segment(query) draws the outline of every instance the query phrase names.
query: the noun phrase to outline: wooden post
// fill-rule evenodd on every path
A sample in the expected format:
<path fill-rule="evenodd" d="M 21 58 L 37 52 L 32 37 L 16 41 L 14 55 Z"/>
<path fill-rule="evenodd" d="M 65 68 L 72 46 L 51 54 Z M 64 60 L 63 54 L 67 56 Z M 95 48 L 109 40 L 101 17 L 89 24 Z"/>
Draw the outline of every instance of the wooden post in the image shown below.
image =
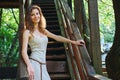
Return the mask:
<path fill-rule="evenodd" d="M 17 77 L 17 79 L 15 80 L 20 80 L 20 79 L 24 74 L 26 77 L 27 73 L 26 68 L 25 66 L 26 66 L 21 56 L 22 42 L 22 35 L 24 27 L 24 17 L 25 11 L 24 10 L 25 0 L 19 0 L 19 29 L 18 27 L 19 33 L 19 48 L 20 46 L 19 51 L 19 59 L 18 70 L 17 74 L 18 72 Z"/>
<path fill-rule="evenodd" d="M 82 36 L 83 31 L 82 18 L 82 13 L 81 0 L 74 0 L 74 7 L 75 19 L 81 33 Z"/>
<path fill-rule="evenodd" d="M 76 1 L 74 3 L 75 7 L 74 5 L 75 9 L 75 16 L 76 22 L 78 26 L 82 36 L 83 36 L 84 40 L 85 40 L 87 49 L 89 53 L 90 57 L 92 57 L 92 54 L 90 54 L 90 39 L 89 41 L 90 33 L 88 23 L 88 21 L 86 15 L 84 4 L 84 1 L 82 0 L 73 0 Z"/>
<path fill-rule="evenodd" d="M 33 0 L 26 0 L 25 3 L 25 8 L 26 10 L 28 6 L 30 6 Z"/>
<path fill-rule="evenodd" d="M 18 75 L 17 79 L 19 80 L 19 78 L 24 77 L 28 78 L 26 77 L 28 77 L 26 66 L 21 56 L 22 43 L 23 33 L 24 27 L 25 23 L 24 25 L 25 19 L 24 20 L 25 10 L 25 6 L 26 4 L 26 8 L 31 4 L 32 0 L 19 0 L 19 5 L 20 3 L 19 7 L 20 11 L 19 14 L 20 12 L 19 17 L 20 15 L 19 22 L 20 20 L 19 27 L 19 43 L 20 49 L 19 54 L 20 52 L 19 56 L 20 60 L 19 58 L 19 63 L 18 68 L 19 66 L 18 71 Z"/>
<path fill-rule="evenodd" d="M 97 0 L 88 0 L 88 4 L 89 8 L 88 6 L 89 10 L 89 19 L 90 33 L 90 39 L 91 51 L 89 52 L 91 52 L 93 56 L 93 60 L 92 58 L 93 62 L 93 65 L 97 73 L 102 74 L 102 70 L 101 55 L 100 40 L 100 36 L 99 25 L 98 10 Z"/>
<path fill-rule="evenodd" d="M 25 3 L 25 0 L 19 0 L 20 5 L 19 5 L 19 27 L 18 30 L 19 30 L 19 46 L 20 46 L 20 49 L 21 49 L 22 46 L 21 44 L 22 44 L 22 32 L 24 28 L 24 13 L 26 13 L 24 12 L 24 3 Z M 20 50 L 21 51 L 21 50 Z M 21 52 L 20 53 L 21 53 Z"/>

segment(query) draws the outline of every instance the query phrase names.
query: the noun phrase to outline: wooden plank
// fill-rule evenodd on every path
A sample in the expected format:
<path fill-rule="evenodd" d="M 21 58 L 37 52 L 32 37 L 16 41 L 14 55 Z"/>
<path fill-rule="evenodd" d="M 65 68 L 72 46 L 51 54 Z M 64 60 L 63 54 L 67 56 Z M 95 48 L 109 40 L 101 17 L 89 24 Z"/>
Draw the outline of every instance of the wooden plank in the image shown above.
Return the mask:
<path fill-rule="evenodd" d="M 47 60 L 55 60 L 53 61 L 57 60 L 56 61 L 60 60 L 64 61 L 62 60 L 66 60 L 66 58 L 65 54 L 56 54 L 52 55 L 47 55 L 46 59 L 47 57 Z"/>
<path fill-rule="evenodd" d="M 50 73 L 62 73 L 60 72 L 64 73 L 62 72 L 67 72 L 67 65 L 66 61 L 47 61 L 47 66 L 49 74 Z"/>
<path fill-rule="evenodd" d="M 93 62 L 95 69 L 97 73 L 102 74 L 102 67 L 101 69 L 102 66 L 101 57 L 101 53 L 100 49 L 101 51 L 100 44 L 100 37 L 99 24 L 98 13 L 98 9 L 97 0 L 88 0 L 89 12 L 89 18 L 90 32 L 90 38 L 91 52 L 93 56 Z"/>
<path fill-rule="evenodd" d="M 63 47 L 58 47 L 56 48 L 47 48 L 47 54 L 61 54 L 65 53 L 65 48 Z"/>
<path fill-rule="evenodd" d="M 19 0 L 0 0 L 0 8 L 19 8 Z"/>
<path fill-rule="evenodd" d="M 68 74 L 50 74 L 51 79 L 54 80 L 70 80 L 70 75 Z"/>
<path fill-rule="evenodd" d="M 48 72 L 51 73 L 67 73 L 68 69 L 67 71 L 67 65 L 66 61 L 47 61 Z M 0 79 L 11 79 L 9 78 L 13 79 L 11 78 L 16 78 L 17 71 L 17 67 L 0 67 Z"/>
<path fill-rule="evenodd" d="M 82 24 L 83 17 L 82 12 L 82 8 L 81 1 L 83 0 L 74 0 L 74 6 L 75 18 L 77 24 L 82 35 L 83 31 L 83 22 Z"/>

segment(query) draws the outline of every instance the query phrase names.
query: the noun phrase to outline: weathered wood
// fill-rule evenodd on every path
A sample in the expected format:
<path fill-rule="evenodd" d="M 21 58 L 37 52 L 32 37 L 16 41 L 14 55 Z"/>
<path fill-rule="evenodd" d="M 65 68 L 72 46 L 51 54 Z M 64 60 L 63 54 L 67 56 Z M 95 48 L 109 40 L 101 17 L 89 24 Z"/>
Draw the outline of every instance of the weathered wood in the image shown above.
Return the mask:
<path fill-rule="evenodd" d="M 0 0 L 0 7 L 3 8 L 19 8 L 19 0 Z"/>
<path fill-rule="evenodd" d="M 0 8 L 19 8 L 20 4 L 19 5 L 19 0 L 0 0 Z M 29 6 L 31 4 L 32 0 L 27 0 L 23 3 L 25 3 L 25 7 Z"/>
<path fill-rule="evenodd" d="M 100 37 L 99 24 L 98 13 L 98 9 L 97 0 L 90 0 L 88 1 L 89 3 L 88 2 L 89 8 L 89 19 L 90 33 L 90 40 L 91 52 L 93 56 L 92 59 L 94 67 L 97 73 L 102 74 L 102 69 L 101 54 L 100 41 Z"/>
<path fill-rule="evenodd" d="M 67 65 L 66 61 L 47 61 L 47 66 L 50 66 L 48 68 L 48 72 L 51 73 L 67 73 L 68 72 L 67 69 Z M 0 67 L 0 79 L 5 79 L 16 78 L 17 71 L 17 67 Z"/>
<path fill-rule="evenodd" d="M 61 54 L 66 52 L 64 50 L 66 49 L 64 47 L 60 47 L 54 48 L 55 47 L 51 48 L 47 48 L 47 54 Z"/>
<path fill-rule="evenodd" d="M 20 12 L 19 17 L 20 17 L 19 20 L 20 21 L 18 31 L 19 29 L 19 47 L 20 45 L 19 54 L 19 58 L 18 69 L 17 80 L 19 80 L 19 78 L 24 76 L 27 77 L 28 77 L 27 72 L 26 66 L 21 56 L 21 50 L 22 52 L 21 48 L 22 50 L 22 45 L 23 33 L 22 35 L 24 28 L 24 21 L 25 21 L 24 17 L 25 11 L 24 6 L 25 8 L 25 1 L 27 0 L 19 0 L 20 7 L 19 5 Z"/>
<path fill-rule="evenodd" d="M 79 76 L 82 77 L 79 79 L 84 80 L 100 80 L 98 79 L 111 80 L 106 77 L 102 76 L 103 75 L 98 76 L 98 73 L 97 75 L 92 65 L 91 64 L 91 60 L 85 47 L 86 46 L 79 47 L 72 45 L 72 47 L 74 51 L 74 56 L 72 56 L 76 59 L 77 65 L 77 67 L 80 67 L 78 69 L 83 71 L 84 72 L 79 74 L 83 74 Z M 64 1 L 63 3 L 61 0 L 58 0 L 62 2 L 62 7 L 63 6 L 65 7 L 63 8 L 62 9 L 63 13 L 60 13 L 64 15 L 64 17 L 67 17 L 65 19 L 67 24 L 67 28 L 65 24 L 65 26 L 64 29 L 65 27 L 66 33 L 68 33 L 70 38 L 73 39 L 77 40 L 82 38 L 81 37 L 77 24 L 73 21 L 73 17 L 72 19 L 70 13 L 71 15 L 71 13 L 67 5 L 67 3 L 66 5 Z M 80 61 L 80 65 L 79 63 Z M 81 66 L 81 70 L 80 68 Z"/>
<path fill-rule="evenodd" d="M 50 74 L 51 79 L 54 80 L 71 80 L 70 77 L 70 75 L 68 74 Z"/>
<path fill-rule="evenodd" d="M 66 44 L 64 44 L 66 52 L 66 56 L 68 64 L 69 68 L 68 66 L 70 73 L 71 77 L 72 75 L 71 80 L 76 80 L 74 79 L 79 80 L 81 79 L 77 77 L 80 75 L 78 73 L 78 69 L 76 72 L 76 64 L 73 63 L 76 61 L 74 61 L 72 56 L 73 55 L 69 54 L 74 52 L 70 50 L 68 50 L 68 45 Z M 64 28 L 65 27 L 66 27 L 65 19 L 63 15 L 61 14 L 62 12 L 61 7 L 59 2 L 55 0 L 56 8 L 58 16 L 59 24 L 60 24 L 61 32 L 62 36 L 66 37 L 66 32 Z M 68 34 L 67 37 L 69 40 Z M 71 60 L 71 58 L 72 58 L 72 59 Z"/>
<path fill-rule="evenodd" d="M 84 36 L 84 39 L 86 43 L 86 47 L 88 51 L 90 56 L 92 57 L 92 54 L 90 54 L 90 41 L 89 36 L 90 38 L 90 33 L 89 29 L 87 16 L 85 11 L 87 10 L 85 10 L 84 1 L 82 0 L 74 0 L 74 4 L 75 6 L 74 7 L 75 11 L 74 9 L 75 13 L 75 16 L 74 14 L 76 22 L 80 31 L 82 36 Z"/>
<path fill-rule="evenodd" d="M 83 18 L 82 11 L 82 7 L 80 3 L 81 3 L 81 0 L 74 0 L 74 3 L 75 7 L 74 5 L 75 18 L 77 24 L 82 35 L 83 31 L 83 27 L 82 16 Z"/>
<path fill-rule="evenodd" d="M 57 60 L 55 61 L 59 60 L 63 60 L 61 61 L 66 60 L 66 58 L 65 54 L 56 54 L 54 55 L 47 55 L 46 59 L 47 57 L 47 60 L 55 60 L 53 61 Z"/>
<path fill-rule="evenodd" d="M 48 72 L 51 73 L 58 73 L 65 72 L 63 73 L 67 72 L 67 65 L 66 61 L 47 61 L 47 67 L 48 65 L 47 69 L 48 67 Z"/>
<path fill-rule="evenodd" d="M 83 67 L 82 61 L 79 54 L 79 51 L 76 49 L 74 45 L 72 45 L 73 51 L 75 53 L 73 54 L 75 58 L 75 61 L 76 61 L 77 65 L 76 65 L 78 69 L 78 71 L 80 76 L 80 79 L 83 79 L 83 80 L 87 79 L 87 77 L 85 76 L 86 75 L 86 72 L 84 71 L 84 67 Z M 62 2 L 60 1 L 61 2 L 61 6 L 65 6 L 61 8 L 63 9 L 63 13 L 65 17 L 65 21 L 67 26 L 67 28 L 66 28 L 67 30 L 66 30 L 67 32 L 65 32 L 69 34 L 70 39 L 73 39 L 74 40 L 74 38 L 73 38 L 73 32 L 70 26 L 71 26 L 70 20 L 68 19 L 68 16 L 71 12 L 68 12 L 69 9 L 68 9 L 68 6 L 67 5 L 64 5 L 65 2 Z M 68 15 L 66 15 L 66 11 Z M 72 19 L 72 17 L 70 17 Z M 66 10 L 67 10 L 67 11 Z M 69 13 L 69 14 L 68 13 Z"/>

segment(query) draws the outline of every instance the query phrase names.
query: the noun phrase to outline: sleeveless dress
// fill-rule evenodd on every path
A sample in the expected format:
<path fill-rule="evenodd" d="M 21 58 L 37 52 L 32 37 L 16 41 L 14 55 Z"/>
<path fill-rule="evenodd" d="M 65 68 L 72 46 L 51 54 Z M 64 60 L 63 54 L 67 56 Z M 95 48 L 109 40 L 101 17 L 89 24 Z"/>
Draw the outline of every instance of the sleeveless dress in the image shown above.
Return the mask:
<path fill-rule="evenodd" d="M 33 67 L 34 71 L 34 80 L 51 80 L 47 70 L 46 63 L 46 51 L 48 40 L 47 36 L 45 36 L 45 35 L 40 37 L 33 35 L 33 38 L 30 39 L 28 43 L 30 47 L 32 52 L 30 56 L 30 61 Z"/>

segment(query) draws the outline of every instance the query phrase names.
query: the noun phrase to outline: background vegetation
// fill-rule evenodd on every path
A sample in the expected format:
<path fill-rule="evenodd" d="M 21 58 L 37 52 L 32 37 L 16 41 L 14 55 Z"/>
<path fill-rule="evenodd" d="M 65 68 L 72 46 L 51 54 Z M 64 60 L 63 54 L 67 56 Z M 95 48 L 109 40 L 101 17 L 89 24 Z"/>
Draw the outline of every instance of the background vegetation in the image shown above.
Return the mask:
<path fill-rule="evenodd" d="M 14 66 L 16 65 L 16 61 L 18 61 L 18 48 L 19 50 L 18 46 L 19 48 L 18 43 L 18 39 L 17 34 L 18 30 L 19 16 L 19 10 L 17 9 L 2 9 L 4 8 L 0 9 L 1 17 L 2 15 L 0 22 L 1 20 L 0 29 L 0 66 Z"/>
<path fill-rule="evenodd" d="M 115 23 L 114 16 L 113 7 L 112 0 L 98 0 L 98 4 L 99 18 L 100 26 L 101 38 L 105 37 L 104 38 L 105 43 L 112 42 L 113 42 L 114 32 L 115 34 Z"/>
<path fill-rule="evenodd" d="M 101 45 L 101 51 L 107 51 L 107 53 L 110 49 L 112 45 L 114 39 L 115 29 L 115 22 L 114 13 L 112 0 L 98 0 L 98 10 L 99 24 L 100 31 Z M 88 1 L 86 0 L 84 1 L 86 13 L 88 16 Z"/>

